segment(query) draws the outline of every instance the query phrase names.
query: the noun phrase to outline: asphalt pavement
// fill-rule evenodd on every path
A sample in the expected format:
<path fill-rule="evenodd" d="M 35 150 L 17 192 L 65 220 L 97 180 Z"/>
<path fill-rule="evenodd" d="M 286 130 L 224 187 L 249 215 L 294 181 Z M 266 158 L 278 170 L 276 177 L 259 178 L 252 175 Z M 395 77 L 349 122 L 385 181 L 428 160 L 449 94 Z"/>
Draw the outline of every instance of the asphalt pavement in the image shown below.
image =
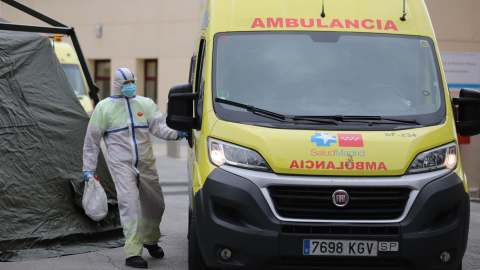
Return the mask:
<path fill-rule="evenodd" d="M 144 249 L 143 257 L 149 262 L 149 269 L 188 270 L 187 255 L 188 206 L 187 183 L 187 145 L 185 141 L 180 143 L 180 155 L 175 158 L 167 156 L 167 145 L 162 141 L 154 140 L 154 150 L 157 161 L 157 168 L 163 188 L 166 204 L 166 210 L 161 225 L 162 237 L 159 244 L 165 251 L 165 258 L 155 259 L 149 256 L 148 252 Z M 0 262 L 0 270 L 50 270 L 54 269 L 71 270 L 83 270 L 87 269 L 100 270 L 136 269 L 126 266 L 122 247 L 80 254 L 31 261 L 9 262 Z M 463 270 L 480 270 L 480 200 L 471 201 L 471 215 L 469 239 L 466 253 L 463 262 Z"/>

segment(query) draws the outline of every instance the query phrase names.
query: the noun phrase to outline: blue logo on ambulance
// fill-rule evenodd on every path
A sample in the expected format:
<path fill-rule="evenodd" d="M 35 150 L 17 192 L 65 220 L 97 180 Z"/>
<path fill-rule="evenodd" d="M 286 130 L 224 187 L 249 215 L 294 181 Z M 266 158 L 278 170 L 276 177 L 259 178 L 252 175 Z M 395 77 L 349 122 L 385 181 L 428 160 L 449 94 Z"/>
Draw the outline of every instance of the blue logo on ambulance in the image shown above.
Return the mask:
<path fill-rule="evenodd" d="M 316 134 L 311 137 L 311 142 L 316 143 L 318 147 L 319 146 L 325 146 L 330 147 L 331 142 L 332 143 L 336 143 L 337 141 L 336 136 L 330 135 L 327 133 L 314 133 Z"/>

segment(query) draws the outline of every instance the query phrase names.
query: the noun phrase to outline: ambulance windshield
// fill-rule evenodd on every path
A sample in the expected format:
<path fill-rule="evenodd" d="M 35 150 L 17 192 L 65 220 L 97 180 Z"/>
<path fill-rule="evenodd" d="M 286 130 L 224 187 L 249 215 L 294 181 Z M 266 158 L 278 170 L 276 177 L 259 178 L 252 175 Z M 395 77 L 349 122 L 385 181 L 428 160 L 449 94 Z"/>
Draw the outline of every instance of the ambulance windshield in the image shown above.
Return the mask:
<path fill-rule="evenodd" d="M 81 71 L 78 65 L 72 64 L 61 64 L 67 78 L 76 95 L 86 95 L 86 91 Z"/>
<path fill-rule="evenodd" d="M 439 75 L 439 68 L 432 40 L 426 37 L 362 33 L 314 32 L 251 32 L 241 33 L 216 34 L 214 42 L 213 75 L 213 88 L 214 98 L 245 104 L 283 115 L 300 117 L 331 116 L 368 116 L 411 119 L 422 124 L 431 124 L 440 122 L 445 115 L 445 106 L 442 82 Z M 236 122 L 275 121 L 274 119 L 261 119 L 237 106 L 232 106 L 224 102 L 215 102 L 215 111 L 223 119 Z"/>

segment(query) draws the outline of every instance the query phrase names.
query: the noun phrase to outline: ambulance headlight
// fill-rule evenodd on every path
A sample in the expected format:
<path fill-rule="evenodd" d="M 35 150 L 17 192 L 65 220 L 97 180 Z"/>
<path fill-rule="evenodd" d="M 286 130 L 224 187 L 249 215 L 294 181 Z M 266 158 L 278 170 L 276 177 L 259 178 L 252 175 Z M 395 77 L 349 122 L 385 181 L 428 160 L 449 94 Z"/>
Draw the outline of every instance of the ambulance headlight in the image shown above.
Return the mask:
<path fill-rule="evenodd" d="M 429 150 L 418 154 L 411 164 L 406 174 L 412 173 L 416 173 L 432 171 L 442 169 L 454 169 L 457 164 L 457 152 L 458 152 L 456 143 L 451 143 L 446 145 Z"/>
<path fill-rule="evenodd" d="M 253 150 L 229 143 L 215 139 L 209 138 L 208 141 L 208 146 L 209 156 L 212 163 L 218 166 L 225 165 L 229 165 L 249 169 L 263 171 L 270 171 L 269 167 L 265 160 L 261 156 L 260 154 Z"/>

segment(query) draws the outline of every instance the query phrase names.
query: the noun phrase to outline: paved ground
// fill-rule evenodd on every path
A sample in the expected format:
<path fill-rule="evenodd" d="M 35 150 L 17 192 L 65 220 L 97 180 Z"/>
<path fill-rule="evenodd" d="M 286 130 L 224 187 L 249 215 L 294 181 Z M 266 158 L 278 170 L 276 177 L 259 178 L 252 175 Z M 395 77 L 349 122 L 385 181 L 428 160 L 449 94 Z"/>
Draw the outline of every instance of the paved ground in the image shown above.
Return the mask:
<path fill-rule="evenodd" d="M 154 148 L 157 159 L 157 167 L 162 181 L 166 204 L 166 211 L 161 226 L 163 235 L 160 244 L 164 249 L 167 256 L 163 259 L 152 259 L 144 249 L 144 257 L 149 263 L 149 269 L 187 270 L 187 243 L 186 234 L 187 230 L 188 208 L 186 161 L 186 141 L 180 144 L 181 149 L 179 158 L 172 158 L 167 156 L 166 144 L 156 141 Z M 83 270 L 87 269 L 98 270 L 133 269 L 124 265 L 123 248 L 115 248 L 100 251 L 68 256 L 31 261 L 13 262 L 0 262 L 0 270 L 50 270 L 54 269 L 71 270 Z M 480 270 L 480 202 L 471 202 L 471 219 L 469 241 L 465 257 L 463 270 Z"/>
<path fill-rule="evenodd" d="M 470 224 L 469 239 L 466 253 L 464 257 L 463 264 L 463 270 L 476 270 L 480 269 L 480 200 L 476 200 L 471 202 L 471 209 Z"/>
<path fill-rule="evenodd" d="M 187 144 L 184 140 L 180 144 L 181 151 L 178 158 L 174 158 L 166 156 L 167 150 L 167 144 L 159 140 L 154 140 L 154 152 L 157 159 L 157 168 L 163 188 L 166 204 L 166 209 L 163 220 L 161 224 L 162 236 L 160 244 L 166 253 L 166 257 L 162 259 L 154 259 L 149 256 L 147 251 L 144 248 L 144 257 L 149 263 L 149 269 L 187 270 L 187 239 L 186 237 L 188 214 L 187 177 L 186 149 Z M 81 254 L 32 261 L 10 262 L 0 262 L 0 270 L 83 270 L 87 269 L 96 270 L 131 269 L 136 269 L 125 266 L 125 259 L 122 247 Z"/>

